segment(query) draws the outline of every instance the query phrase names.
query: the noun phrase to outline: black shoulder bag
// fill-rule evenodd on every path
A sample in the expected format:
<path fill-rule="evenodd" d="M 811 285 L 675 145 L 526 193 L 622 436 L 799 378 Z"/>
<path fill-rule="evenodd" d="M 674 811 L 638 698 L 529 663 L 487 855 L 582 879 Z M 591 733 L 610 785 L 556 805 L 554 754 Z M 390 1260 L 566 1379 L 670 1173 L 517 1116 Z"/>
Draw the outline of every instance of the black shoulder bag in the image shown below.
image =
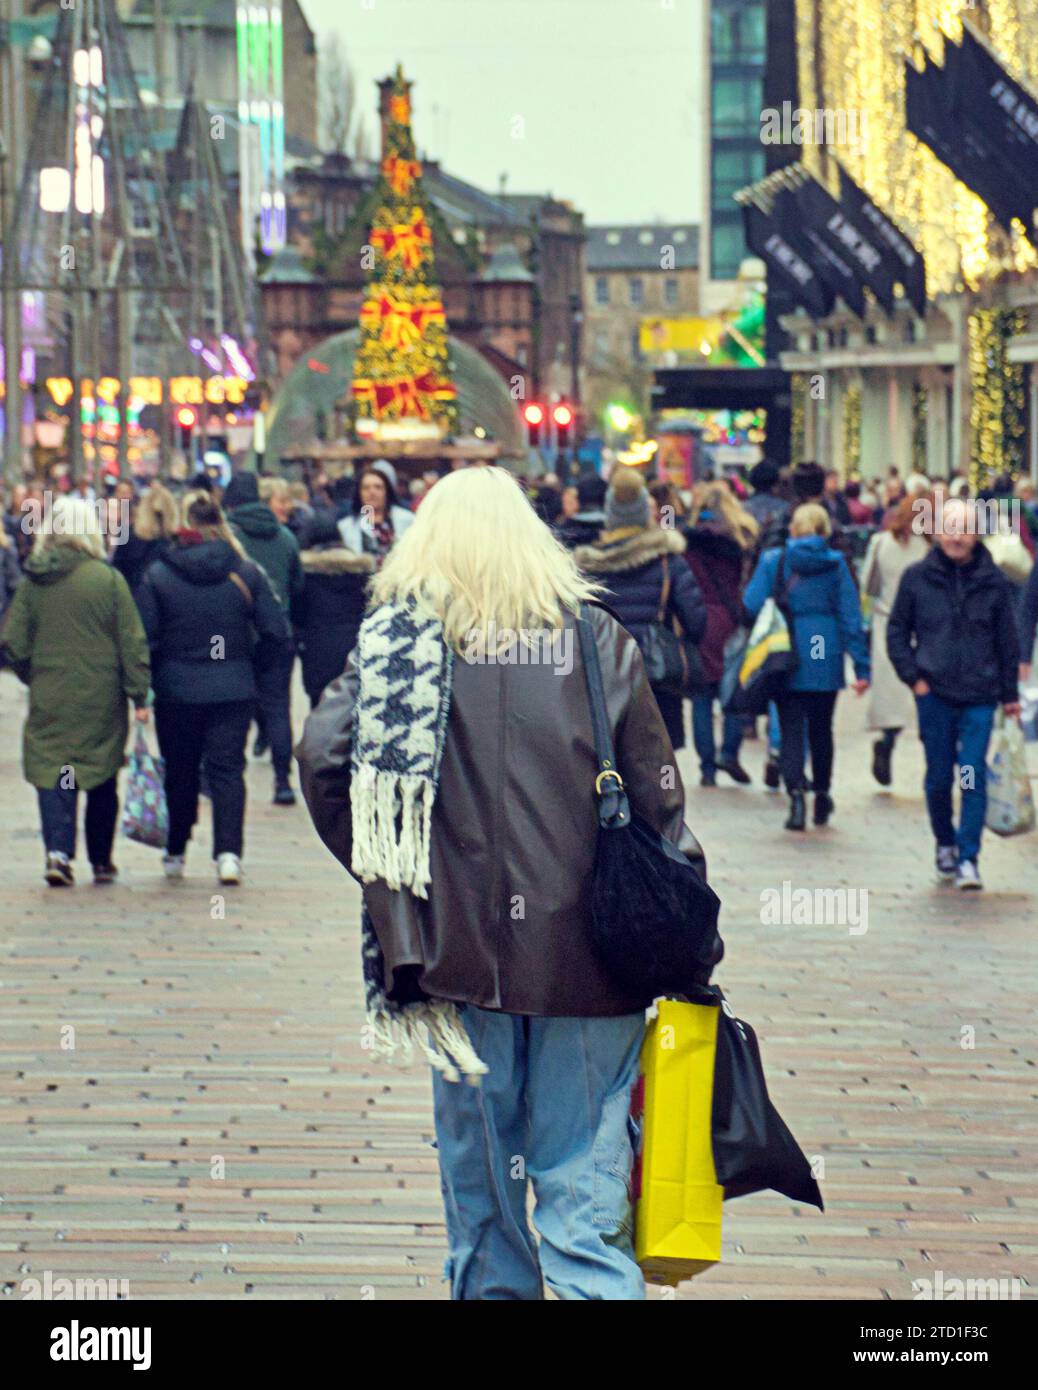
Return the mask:
<path fill-rule="evenodd" d="M 663 580 L 659 605 L 655 620 L 648 625 L 639 644 L 645 664 L 648 677 L 653 689 L 676 695 L 694 697 L 708 688 L 698 646 L 687 638 L 677 618 L 668 616 L 671 591 L 669 555 L 662 557 Z"/>
<path fill-rule="evenodd" d="M 720 901 L 685 855 L 631 810 L 615 756 L 597 648 L 586 605 L 582 606 L 577 626 L 589 697 L 598 770 L 595 785 L 598 797 L 599 825 L 592 893 L 592 946 L 617 985 L 647 1003 L 661 995 L 682 995 L 706 983 L 723 950 L 717 928 Z"/>

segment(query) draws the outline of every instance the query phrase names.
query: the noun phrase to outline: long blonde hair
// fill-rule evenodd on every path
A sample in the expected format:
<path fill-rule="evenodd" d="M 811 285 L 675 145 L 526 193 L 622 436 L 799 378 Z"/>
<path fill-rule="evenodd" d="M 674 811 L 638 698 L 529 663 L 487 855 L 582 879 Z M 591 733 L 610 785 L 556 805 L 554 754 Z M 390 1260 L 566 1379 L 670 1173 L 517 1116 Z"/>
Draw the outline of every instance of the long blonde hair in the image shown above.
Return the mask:
<path fill-rule="evenodd" d="M 139 500 L 134 523 L 134 530 L 139 539 L 146 541 L 171 538 L 178 528 L 178 510 L 176 501 L 170 492 L 160 483 L 155 480 Z"/>
<path fill-rule="evenodd" d="M 242 544 L 227 522 L 220 505 L 210 493 L 203 488 L 185 494 L 182 503 L 182 512 L 186 526 L 199 532 L 205 540 L 221 539 L 228 543 L 242 559 L 248 559 L 247 554 Z"/>
<path fill-rule="evenodd" d="M 719 520 L 724 531 L 745 551 L 751 548 L 759 533 L 759 524 L 749 511 L 743 506 L 725 482 L 719 480 L 711 482 L 698 484 L 694 490 L 691 520 L 695 525 L 703 511 L 709 511 Z"/>
<path fill-rule="evenodd" d="M 36 534 L 33 545 L 33 554 L 40 555 L 59 547 L 76 550 L 102 561 L 107 558 L 106 544 L 100 521 L 98 505 L 78 496 L 62 495 L 54 499 L 50 515 Z"/>
<path fill-rule="evenodd" d="M 599 593 L 601 587 L 583 579 L 572 556 L 541 522 L 513 476 L 499 466 L 459 470 L 444 477 L 426 494 L 413 524 L 396 541 L 371 586 L 373 604 L 414 602 L 443 622 L 445 641 L 458 652 L 477 638 L 507 642 L 511 634 L 561 627 L 565 611 L 577 612 L 581 603 Z"/>

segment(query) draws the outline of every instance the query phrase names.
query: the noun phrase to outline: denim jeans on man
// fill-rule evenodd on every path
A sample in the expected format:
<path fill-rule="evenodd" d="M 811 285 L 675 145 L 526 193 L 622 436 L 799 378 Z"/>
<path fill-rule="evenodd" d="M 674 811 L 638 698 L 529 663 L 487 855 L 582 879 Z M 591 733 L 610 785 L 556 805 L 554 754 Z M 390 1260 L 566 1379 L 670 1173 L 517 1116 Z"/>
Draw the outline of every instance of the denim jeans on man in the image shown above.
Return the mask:
<path fill-rule="evenodd" d="M 714 704 L 718 697 L 719 685 L 714 684 L 701 694 L 692 698 L 692 723 L 694 743 L 703 774 L 716 772 L 717 760 L 713 714 Z M 744 730 L 744 722 L 741 716 L 725 714 L 723 720 L 721 763 L 737 762 Z"/>
<path fill-rule="evenodd" d="M 996 709 L 996 705 L 955 705 L 931 692 L 916 698 L 920 733 L 926 757 L 925 795 L 933 834 L 939 846 L 957 845 L 960 861 L 976 860 L 979 855 L 987 802 L 986 781 L 986 757 Z M 954 826 L 952 794 L 956 764 L 960 769 L 961 801 L 958 833 Z"/>
<path fill-rule="evenodd" d="M 290 707 L 291 684 L 295 659 L 295 649 L 291 643 L 286 643 L 268 662 L 257 670 L 256 679 L 258 693 L 256 708 L 257 723 L 270 748 L 275 777 L 279 782 L 289 778 L 292 760 L 292 737 Z"/>
<path fill-rule="evenodd" d="M 62 787 L 59 783 L 53 788 L 37 788 L 42 835 L 47 853 L 64 853 L 70 861 L 75 858 L 76 844 L 78 791 L 75 787 Z M 86 792 L 85 832 L 89 861 L 92 866 L 106 867 L 110 864 L 118 811 L 117 778 L 113 777 Z"/>
<path fill-rule="evenodd" d="M 643 1278 L 633 1256 L 629 1185 L 633 1158 L 628 1109 L 646 1023 L 643 1014 L 596 1018 L 518 1016 L 464 1006 L 462 1016 L 472 1044 L 489 1069 L 478 1087 L 433 1077 L 436 1130 L 450 1254 L 448 1264 L 454 1300 L 538 1300 L 543 1298 L 542 1279 L 560 1299 L 635 1300 L 644 1298 Z M 532 1182 L 535 1201 L 533 1220 L 541 1239 L 539 1250 L 527 1222 L 527 1178 Z"/>

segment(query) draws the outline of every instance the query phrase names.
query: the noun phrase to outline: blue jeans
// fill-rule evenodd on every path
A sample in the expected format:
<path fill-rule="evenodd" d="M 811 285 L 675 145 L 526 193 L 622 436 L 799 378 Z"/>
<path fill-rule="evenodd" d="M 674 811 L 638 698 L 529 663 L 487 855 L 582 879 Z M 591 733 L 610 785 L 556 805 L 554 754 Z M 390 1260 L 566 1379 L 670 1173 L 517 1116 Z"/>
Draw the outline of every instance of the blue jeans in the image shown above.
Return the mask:
<path fill-rule="evenodd" d="M 692 698 L 692 720 L 694 745 L 704 774 L 716 771 L 717 762 L 713 715 L 714 704 L 718 697 L 719 686 L 715 683 L 708 690 Z M 724 714 L 721 756 L 721 762 L 737 762 L 744 730 L 742 716 Z"/>
<path fill-rule="evenodd" d="M 522 1017 L 465 1006 L 461 1014 L 474 1048 L 490 1069 L 478 1087 L 433 1077 L 435 1121 L 450 1254 L 448 1264 L 454 1300 L 538 1300 L 543 1298 L 542 1278 L 560 1299 L 635 1300 L 644 1298 L 644 1281 L 633 1254 L 629 1185 L 633 1156 L 628 1110 L 645 1026 L 644 1013 L 606 1018 Z M 536 1204 L 532 1220 L 541 1238 L 539 1251 L 527 1222 L 527 1179 L 531 1180 Z"/>
<path fill-rule="evenodd" d="M 954 705 L 931 692 L 916 698 L 920 736 L 924 746 L 926 760 L 925 793 L 932 831 L 939 846 L 957 845 L 960 860 L 976 860 L 979 855 L 987 802 L 986 783 L 986 756 L 996 709 L 995 705 Z M 961 791 L 960 823 L 957 834 L 954 826 L 952 794 L 956 764 L 960 770 L 960 782 L 966 782 Z M 961 775 L 968 771 L 972 774 L 968 779 Z"/>

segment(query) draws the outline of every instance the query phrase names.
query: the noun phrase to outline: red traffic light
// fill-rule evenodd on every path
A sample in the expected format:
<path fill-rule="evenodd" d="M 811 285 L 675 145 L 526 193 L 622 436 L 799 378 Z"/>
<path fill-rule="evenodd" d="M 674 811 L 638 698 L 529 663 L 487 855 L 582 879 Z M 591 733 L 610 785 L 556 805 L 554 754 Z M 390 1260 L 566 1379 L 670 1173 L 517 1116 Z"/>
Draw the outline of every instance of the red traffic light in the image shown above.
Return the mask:
<path fill-rule="evenodd" d="M 567 429 L 573 424 L 573 411 L 569 406 L 563 403 L 559 403 L 553 408 L 552 417 L 557 427 L 561 429 Z"/>
<path fill-rule="evenodd" d="M 526 405 L 523 412 L 525 422 L 530 426 L 538 426 L 543 423 L 545 414 L 544 409 L 540 404 L 533 402 Z"/>
<path fill-rule="evenodd" d="M 195 426 L 197 419 L 197 413 L 191 406 L 182 406 L 177 409 L 175 416 L 176 423 L 184 430 L 191 430 Z"/>

